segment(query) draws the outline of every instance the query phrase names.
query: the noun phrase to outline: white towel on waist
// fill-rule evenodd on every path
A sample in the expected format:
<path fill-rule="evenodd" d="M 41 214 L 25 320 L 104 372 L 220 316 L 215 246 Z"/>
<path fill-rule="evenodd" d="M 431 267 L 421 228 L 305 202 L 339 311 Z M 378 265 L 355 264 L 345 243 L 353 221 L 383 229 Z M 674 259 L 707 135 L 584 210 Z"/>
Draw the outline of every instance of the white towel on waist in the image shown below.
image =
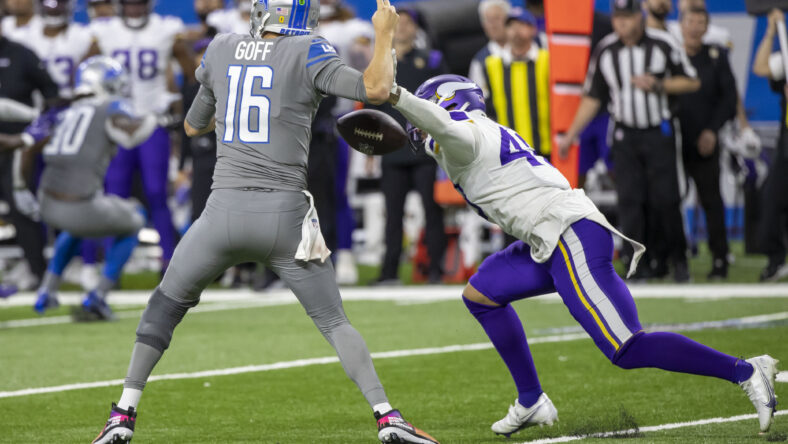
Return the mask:
<path fill-rule="evenodd" d="M 319 260 L 323 263 L 330 256 L 331 252 L 327 247 L 320 228 L 319 219 L 314 204 L 314 200 L 312 195 L 304 189 L 303 193 L 307 196 L 309 203 L 309 208 L 303 220 L 302 229 L 302 237 L 296 251 L 295 258 L 297 260 L 306 261 Z"/>

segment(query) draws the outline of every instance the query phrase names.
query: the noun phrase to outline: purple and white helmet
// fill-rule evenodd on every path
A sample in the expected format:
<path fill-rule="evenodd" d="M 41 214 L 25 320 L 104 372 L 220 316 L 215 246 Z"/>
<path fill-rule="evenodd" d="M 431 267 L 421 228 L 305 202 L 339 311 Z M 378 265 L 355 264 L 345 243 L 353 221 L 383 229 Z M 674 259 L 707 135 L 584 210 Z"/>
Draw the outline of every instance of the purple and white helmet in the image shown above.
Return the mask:
<path fill-rule="evenodd" d="M 477 110 L 486 111 L 485 99 L 481 88 L 468 78 L 459 75 L 447 74 L 434 77 L 423 83 L 413 95 L 432 102 L 450 111 L 470 111 Z M 408 122 L 406 129 L 413 149 L 417 151 L 426 138 L 423 132 Z"/>

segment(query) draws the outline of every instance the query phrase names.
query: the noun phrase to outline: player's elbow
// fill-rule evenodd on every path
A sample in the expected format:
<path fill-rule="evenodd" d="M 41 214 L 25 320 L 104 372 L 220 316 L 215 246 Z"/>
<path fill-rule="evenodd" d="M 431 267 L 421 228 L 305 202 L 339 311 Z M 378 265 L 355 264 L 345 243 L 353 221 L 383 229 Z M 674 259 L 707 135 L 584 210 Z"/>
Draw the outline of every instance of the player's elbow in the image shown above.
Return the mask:
<path fill-rule="evenodd" d="M 190 137 L 194 137 L 199 136 L 201 131 L 200 130 L 193 127 L 187 122 L 189 121 L 184 121 L 184 130 L 187 136 Z"/>
<path fill-rule="evenodd" d="M 379 105 L 384 103 L 388 100 L 389 96 L 390 88 L 377 86 L 372 86 L 374 87 L 366 86 L 367 103 L 375 105 Z"/>

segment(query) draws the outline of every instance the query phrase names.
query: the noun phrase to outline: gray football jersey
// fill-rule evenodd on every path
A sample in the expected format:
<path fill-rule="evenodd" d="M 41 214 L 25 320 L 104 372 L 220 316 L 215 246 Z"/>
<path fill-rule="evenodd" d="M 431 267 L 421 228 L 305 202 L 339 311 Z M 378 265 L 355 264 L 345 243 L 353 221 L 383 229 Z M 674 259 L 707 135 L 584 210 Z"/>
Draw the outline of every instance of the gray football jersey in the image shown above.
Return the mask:
<path fill-rule="evenodd" d="M 334 49 L 324 38 L 317 36 L 282 36 L 272 39 L 255 39 L 248 35 L 232 34 L 221 34 L 212 41 L 195 75 L 204 88 L 212 92 L 215 103 L 217 146 L 217 159 L 212 189 L 261 188 L 292 191 L 305 190 L 307 185 L 307 163 L 312 121 L 324 93 L 332 92 L 331 84 L 344 81 L 363 83 L 360 73 L 345 66 Z M 362 101 L 366 99 L 363 89 L 352 88 L 351 98 Z M 332 79 L 329 85 L 320 87 L 319 79 Z"/>
<path fill-rule="evenodd" d="M 103 189 L 105 175 L 110 162 L 117 149 L 117 145 L 110 137 L 106 129 L 106 121 L 114 114 L 130 115 L 129 106 L 126 101 L 113 98 L 86 99 L 76 102 L 64 112 L 53 134 L 52 138 L 43 151 L 45 166 L 41 181 L 41 187 L 45 190 L 49 190 L 74 197 L 90 197 Z"/>

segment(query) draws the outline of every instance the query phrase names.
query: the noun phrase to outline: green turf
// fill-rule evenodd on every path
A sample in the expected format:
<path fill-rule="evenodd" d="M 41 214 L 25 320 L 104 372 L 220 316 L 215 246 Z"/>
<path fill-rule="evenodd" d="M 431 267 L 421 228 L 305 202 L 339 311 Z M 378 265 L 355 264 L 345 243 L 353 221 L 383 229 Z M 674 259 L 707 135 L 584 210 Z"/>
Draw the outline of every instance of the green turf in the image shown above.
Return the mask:
<path fill-rule="evenodd" d="M 506 368 L 493 350 L 376 360 L 376 366 L 393 403 L 415 423 L 446 443 L 504 443 L 571 434 L 600 432 L 699 419 L 751 413 L 752 407 L 738 387 L 722 381 L 650 370 L 626 371 L 611 366 L 588 339 L 552 344 L 534 344 L 532 348 L 543 386 L 559 409 L 560 423 L 552 428 L 525 430 L 510 441 L 492 435 L 488 425 L 503 416 L 516 394 Z M 374 443 L 374 423 L 362 398 L 337 363 L 302 368 L 199 379 L 151 382 L 142 401 L 136 442 L 295 443 L 331 442 Z M 334 355 L 298 305 L 281 306 L 189 314 L 177 331 L 171 347 L 153 374 L 196 371 Z M 70 324 L 0 330 L 1 370 L 0 391 L 122 378 L 125 373 L 137 319 L 124 319 L 112 324 Z M 346 302 L 348 315 L 374 352 L 484 342 L 484 333 L 458 300 L 437 303 L 402 305 L 391 302 Z M 119 386 L 50 394 L 0 399 L 0 442 L 86 442 L 99 432 L 110 402 L 118 397 Z M 707 321 L 788 311 L 788 299 L 758 299 L 694 302 L 677 299 L 637 301 L 643 323 Z M 691 332 L 688 336 L 735 355 L 752 356 L 767 352 L 788 363 L 788 326 L 778 325 L 767 328 Z M 641 435 L 626 442 L 764 442 L 766 438 L 757 436 L 756 420 L 689 428 Z M 576 325 L 561 303 L 533 299 L 515 304 L 531 339 L 546 329 Z M 771 436 L 778 439 L 788 434 L 788 417 L 778 417 Z M 777 384 L 778 396 L 788 396 L 788 384 Z"/>

